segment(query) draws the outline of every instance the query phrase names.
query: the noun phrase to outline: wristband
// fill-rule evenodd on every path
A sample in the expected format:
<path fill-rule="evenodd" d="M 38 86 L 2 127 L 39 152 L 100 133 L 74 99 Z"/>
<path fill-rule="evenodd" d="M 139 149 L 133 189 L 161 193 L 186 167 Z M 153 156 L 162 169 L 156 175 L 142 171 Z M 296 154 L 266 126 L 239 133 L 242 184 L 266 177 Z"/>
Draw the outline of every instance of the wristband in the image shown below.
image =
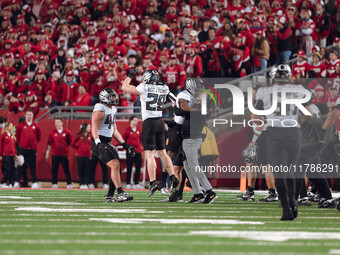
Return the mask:
<path fill-rule="evenodd" d="M 95 144 L 98 145 L 96 144 L 101 143 L 100 139 L 95 139 Z"/>

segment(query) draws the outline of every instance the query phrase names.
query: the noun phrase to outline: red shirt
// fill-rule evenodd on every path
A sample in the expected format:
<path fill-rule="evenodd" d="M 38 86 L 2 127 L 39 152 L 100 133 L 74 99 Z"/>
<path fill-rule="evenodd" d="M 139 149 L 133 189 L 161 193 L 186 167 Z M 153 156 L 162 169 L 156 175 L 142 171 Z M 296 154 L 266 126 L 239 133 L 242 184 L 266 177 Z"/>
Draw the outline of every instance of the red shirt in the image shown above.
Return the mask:
<path fill-rule="evenodd" d="M 78 94 L 77 97 L 75 97 L 71 105 L 72 106 L 91 106 L 92 104 L 92 102 L 91 95 L 87 92 L 83 95 Z"/>
<path fill-rule="evenodd" d="M 5 133 L 0 136 L 0 155 L 3 156 L 16 156 L 17 154 L 15 141 L 14 136 L 13 134 L 12 134 Z"/>
<path fill-rule="evenodd" d="M 37 149 L 37 144 L 41 139 L 41 130 L 39 126 L 35 123 L 33 121 L 31 125 L 28 125 L 26 121 L 22 121 L 18 126 L 16 130 L 16 135 L 17 141 L 20 147 L 24 149 L 28 149 L 35 150 Z"/>
<path fill-rule="evenodd" d="M 71 102 L 77 97 L 78 91 L 78 83 L 75 82 L 69 85 L 66 83 L 63 84 L 63 91 L 62 102 Z"/>
<path fill-rule="evenodd" d="M 169 65 L 166 67 L 164 75 L 165 75 L 164 78 L 169 87 L 170 91 L 171 91 L 175 90 L 177 86 L 180 86 L 182 90 L 183 89 L 186 76 L 185 72 L 182 66 L 183 65 L 177 64 L 173 66 Z"/>
<path fill-rule="evenodd" d="M 187 57 L 185 62 L 185 66 L 186 74 L 193 77 L 198 77 L 202 74 L 203 70 L 203 64 L 202 59 L 200 56 L 196 55 L 192 57 Z"/>
<path fill-rule="evenodd" d="M 88 134 L 86 138 L 82 135 L 77 135 L 75 139 L 72 142 L 71 146 L 75 149 L 76 149 L 76 155 L 82 157 L 90 157 L 91 155 L 91 134 Z"/>
<path fill-rule="evenodd" d="M 309 68 L 309 64 L 305 61 L 301 61 L 303 62 L 297 62 L 293 65 L 292 70 L 293 68 L 292 73 L 292 75 L 295 76 L 296 76 L 296 75 L 298 71 L 302 71 L 303 73 L 302 75 L 305 77 Z"/>
<path fill-rule="evenodd" d="M 48 145 L 51 145 L 52 149 L 52 155 L 57 156 L 68 156 L 69 151 L 68 146 L 71 144 L 72 140 L 72 136 L 71 132 L 67 129 L 63 129 L 61 133 L 59 133 L 55 128 L 50 134 L 48 138 Z"/>
<path fill-rule="evenodd" d="M 142 151 L 141 134 L 141 130 L 137 128 L 136 131 L 133 131 L 131 127 L 128 127 L 123 134 L 123 136 L 122 136 L 126 143 L 127 143 L 135 148 L 136 152 L 136 153 L 140 153 Z"/>

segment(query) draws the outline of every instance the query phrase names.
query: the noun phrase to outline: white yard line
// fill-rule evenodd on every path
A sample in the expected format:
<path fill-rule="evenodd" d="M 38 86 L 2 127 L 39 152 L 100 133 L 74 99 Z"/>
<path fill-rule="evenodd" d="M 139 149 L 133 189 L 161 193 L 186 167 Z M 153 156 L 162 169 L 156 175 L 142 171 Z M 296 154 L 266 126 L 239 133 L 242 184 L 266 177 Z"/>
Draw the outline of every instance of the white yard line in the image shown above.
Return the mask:
<path fill-rule="evenodd" d="M 27 197 L 13 196 L 0 196 L 0 199 L 33 199 L 31 197 Z"/>
<path fill-rule="evenodd" d="M 162 211 L 148 211 L 144 209 L 95 209 L 91 209 L 71 208 L 55 208 L 35 207 L 18 207 L 20 208 L 15 208 L 16 211 L 21 211 L 42 212 L 83 212 L 104 213 L 165 213 Z"/>
<path fill-rule="evenodd" d="M 234 225 L 260 225 L 264 224 L 263 222 L 245 221 L 234 220 L 208 219 L 191 219 L 187 218 L 181 219 L 160 219 L 162 218 L 157 219 L 137 218 L 91 218 L 88 220 L 96 221 L 100 221 L 112 223 L 131 223 L 133 224 L 151 222 L 158 222 L 162 224 L 216 224 L 221 225 L 219 224 Z"/>
<path fill-rule="evenodd" d="M 340 240 L 340 232 L 315 232 L 293 231 L 243 231 L 229 230 L 227 231 L 190 231 L 189 234 L 194 235 L 201 235 L 213 237 L 234 238 L 241 238 L 250 240 L 267 241 L 279 242 L 291 240 L 334 240 L 332 239 Z"/>

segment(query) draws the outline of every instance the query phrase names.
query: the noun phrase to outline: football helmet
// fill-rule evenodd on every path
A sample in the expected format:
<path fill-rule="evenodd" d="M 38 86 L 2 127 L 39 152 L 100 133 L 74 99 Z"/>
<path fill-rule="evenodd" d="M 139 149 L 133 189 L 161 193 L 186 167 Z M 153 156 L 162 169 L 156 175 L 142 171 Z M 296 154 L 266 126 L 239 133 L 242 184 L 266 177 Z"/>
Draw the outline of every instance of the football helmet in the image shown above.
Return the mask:
<path fill-rule="evenodd" d="M 188 77 L 185 82 L 185 90 L 186 90 L 195 98 L 200 90 L 203 86 L 203 82 L 200 78 L 196 77 Z"/>
<path fill-rule="evenodd" d="M 158 72 L 154 70 L 148 70 L 143 72 L 143 76 L 142 79 L 143 83 L 149 84 L 156 83 L 160 81 L 160 76 Z"/>
<path fill-rule="evenodd" d="M 253 145 L 251 146 L 247 146 L 242 152 L 242 156 L 244 161 L 248 163 L 256 163 L 257 161 L 257 145 Z"/>
<path fill-rule="evenodd" d="M 286 84 L 290 84 L 292 72 L 290 66 L 287 64 L 278 64 L 278 65 L 273 67 L 270 72 L 269 75 L 271 79 L 272 83 Z"/>
<path fill-rule="evenodd" d="M 104 88 L 99 94 L 99 98 L 100 102 L 105 104 L 112 105 L 117 105 L 119 102 L 119 97 L 117 93 L 111 88 Z"/>

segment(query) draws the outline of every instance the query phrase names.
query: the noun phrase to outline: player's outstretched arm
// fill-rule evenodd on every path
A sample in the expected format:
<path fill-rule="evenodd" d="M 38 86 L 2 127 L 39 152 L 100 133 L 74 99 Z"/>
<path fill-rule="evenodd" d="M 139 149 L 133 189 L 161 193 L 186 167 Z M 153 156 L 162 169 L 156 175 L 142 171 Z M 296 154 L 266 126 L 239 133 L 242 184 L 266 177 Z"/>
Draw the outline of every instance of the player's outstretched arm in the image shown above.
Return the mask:
<path fill-rule="evenodd" d="M 138 95 L 142 94 L 137 90 L 135 86 L 131 85 L 130 84 L 130 83 L 132 79 L 138 72 L 138 70 L 136 69 L 131 69 L 129 72 L 128 76 L 124 81 L 122 86 L 122 90 L 127 93 Z"/>
<path fill-rule="evenodd" d="M 335 122 L 340 116 L 340 110 L 337 108 L 334 109 L 329 113 L 327 118 L 324 124 L 323 125 L 323 129 L 327 130 L 330 126 L 332 126 Z"/>

